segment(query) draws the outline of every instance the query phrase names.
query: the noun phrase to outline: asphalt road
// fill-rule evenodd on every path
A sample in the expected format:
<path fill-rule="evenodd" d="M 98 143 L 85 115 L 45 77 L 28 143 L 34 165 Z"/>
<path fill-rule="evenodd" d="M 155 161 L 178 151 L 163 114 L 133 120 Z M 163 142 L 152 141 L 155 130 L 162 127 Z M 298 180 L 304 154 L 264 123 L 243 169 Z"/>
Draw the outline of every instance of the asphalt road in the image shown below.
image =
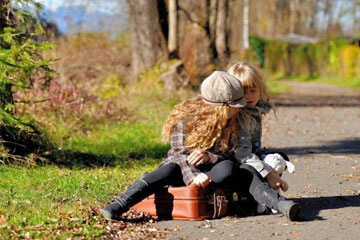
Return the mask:
<path fill-rule="evenodd" d="M 227 217 L 217 220 L 195 222 L 189 221 L 160 221 L 152 224 L 152 228 L 167 231 L 166 239 L 264 239 L 360 239 L 360 92 L 316 83 L 291 83 L 292 91 L 275 99 L 277 105 L 276 114 L 269 114 L 264 121 L 263 145 L 270 149 L 282 150 L 287 153 L 296 166 L 295 174 L 284 173 L 283 178 L 289 183 L 290 189 L 283 195 L 301 204 L 302 208 L 300 221 L 290 222 L 284 217 L 278 214 L 241 217 Z"/>

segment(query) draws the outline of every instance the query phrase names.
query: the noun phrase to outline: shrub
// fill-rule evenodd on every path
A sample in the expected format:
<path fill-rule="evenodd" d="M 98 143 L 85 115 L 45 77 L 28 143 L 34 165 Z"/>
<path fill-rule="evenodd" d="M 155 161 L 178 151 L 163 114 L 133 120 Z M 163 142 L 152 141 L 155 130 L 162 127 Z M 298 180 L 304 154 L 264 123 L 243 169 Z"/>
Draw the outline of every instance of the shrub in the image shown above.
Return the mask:
<path fill-rule="evenodd" d="M 341 55 L 342 59 L 341 63 L 342 67 L 342 71 L 345 76 L 349 78 L 353 78 L 358 74 L 360 75 L 359 69 L 360 49 L 358 46 L 351 45 L 347 45 L 342 51 Z"/>
<path fill-rule="evenodd" d="M 249 43 L 251 48 L 255 53 L 255 60 L 258 61 L 261 68 L 264 68 L 265 64 L 265 50 L 267 42 L 264 40 L 260 38 L 254 36 L 250 36 L 249 39 Z"/>
<path fill-rule="evenodd" d="M 268 40 L 265 49 L 265 69 L 272 74 L 280 74 L 288 76 L 293 75 L 300 75 L 307 76 L 311 78 L 321 75 L 324 76 L 345 76 L 349 78 L 355 78 L 360 75 L 359 65 L 360 47 L 353 45 L 345 39 L 341 38 L 328 41 L 323 41 L 313 44 L 309 43 L 305 44 L 291 44 L 287 42 L 276 40 Z"/>
<path fill-rule="evenodd" d="M 49 67 L 55 59 L 44 57 L 43 53 L 51 49 L 52 44 L 45 42 L 35 42 L 34 38 L 44 32 L 39 22 L 29 28 L 26 26 L 27 21 L 32 20 L 30 13 L 18 9 L 14 15 L 14 22 L 8 25 L 10 27 L 1 28 L 0 35 L 0 152 L 1 150 L 0 162 L 12 162 L 16 161 L 25 162 L 29 161 L 32 162 L 41 158 L 38 154 L 45 151 L 50 145 L 46 137 L 38 129 L 33 120 L 18 115 L 15 107 L 15 103 L 22 104 L 27 104 L 37 100 L 33 98 L 28 99 L 15 96 L 20 92 L 25 91 L 34 87 L 34 79 L 37 77 L 39 85 L 43 88 L 47 87 L 50 81 L 53 70 Z M 13 13 L 11 6 L 2 4 L 1 12 Z M 39 7 L 35 1 L 29 0 L 25 1 L 17 0 L 16 3 L 21 3 L 25 5 L 32 4 Z"/>

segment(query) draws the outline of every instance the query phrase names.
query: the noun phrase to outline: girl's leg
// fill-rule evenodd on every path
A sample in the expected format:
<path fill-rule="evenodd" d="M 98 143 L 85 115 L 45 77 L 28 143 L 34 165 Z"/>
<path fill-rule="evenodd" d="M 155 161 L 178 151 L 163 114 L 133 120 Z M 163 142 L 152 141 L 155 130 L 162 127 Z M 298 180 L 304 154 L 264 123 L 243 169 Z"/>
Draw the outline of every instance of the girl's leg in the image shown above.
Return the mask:
<path fill-rule="evenodd" d="M 250 193 L 258 203 L 265 204 L 268 208 L 274 209 L 283 214 L 292 221 L 296 219 L 300 210 L 300 205 L 292 201 L 287 200 L 283 197 L 275 190 L 270 187 L 267 182 L 262 179 L 254 168 L 246 164 L 242 164 L 237 175 L 241 178 L 237 181 L 247 183 L 245 186 L 248 187 L 248 190 Z"/>
<path fill-rule="evenodd" d="M 224 160 L 216 164 L 210 171 L 206 172 L 206 175 L 211 179 L 213 183 L 217 184 L 221 184 L 223 183 L 231 177 L 233 176 L 234 170 L 234 164 L 232 161 L 228 160 Z"/>
<path fill-rule="evenodd" d="M 118 198 L 113 199 L 109 205 L 102 209 L 100 211 L 103 216 L 108 219 L 113 219 L 125 212 L 129 210 L 129 208 L 142 200 L 153 193 L 156 188 L 162 187 L 166 185 L 184 185 L 182 178 L 181 169 L 177 164 L 173 163 L 169 163 L 160 167 L 154 171 L 146 175 L 144 178 L 137 181 L 132 185 Z"/>
<path fill-rule="evenodd" d="M 181 169 L 179 165 L 174 163 L 169 163 L 167 164 L 162 166 L 150 173 L 145 175 L 142 179 L 148 183 L 151 187 L 153 189 L 161 188 L 167 185 L 178 186 L 185 186 L 185 184 L 183 181 L 183 177 L 181 171 Z"/>

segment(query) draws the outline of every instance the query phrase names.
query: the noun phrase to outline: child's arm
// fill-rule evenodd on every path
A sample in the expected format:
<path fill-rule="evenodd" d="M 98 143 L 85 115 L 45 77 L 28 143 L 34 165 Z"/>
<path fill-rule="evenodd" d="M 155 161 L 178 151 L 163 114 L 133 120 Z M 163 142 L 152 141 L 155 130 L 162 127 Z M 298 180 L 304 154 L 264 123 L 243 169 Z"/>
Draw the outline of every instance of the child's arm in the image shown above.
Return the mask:
<path fill-rule="evenodd" d="M 210 161 L 210 158 L 207 152 L 202 152 L 198 150 L 194 150 L 196 151 L 191 152 L 189 156 L 188 155 L 187 160 L 189 164 L 194 166 L 198 166 L 205 163 Z"/>
<path fill-rule="evenodd" d="M 196 151 L 191 152 L 187 159 L 187 160 L 189 164 L 194 166 L 198 166 L 205 163 L 213 163 L 213 164 L 219 161 L 220 160 L 222 160 L 222 156 L 206 151 L 207 152 L 202 152 L 198 150 L 194 150 Z"/>
<path fill-rule="evenodd" d="M 183 177 L 183 179 L 186 185 L 188 185 L 192 183 L 195 177 L 201 173 L 201 171 L 197 169 L 193 166 L 189 165 L 187 161 L 188 154 L 185 147 L 185 141 L 186 135 L 184 132 L 184 125 L 183 121 L 179 121 L 174 128 L 171 135 L 171 149 L 168 154 L 168 158 L 164 160 L 164 164 L 170 162 L 176 163 L 180 166 Z"/>
<path fill-rule="evenodd" d="M 239 137 L 235 151 L 235 157 L 238 162 L 242 164 L 247 164 L 253 167 L 259 172 L 261 176 L 265 178 L 271 171 L 272 173 L 272 168 L 267 164 L 260 160 L 258 156 L 256 154 L 252 153 L 252 149 L 251 138 L 247 130 L 242 127 L 240 131 Z"/>
<path fill-rule="evenodd" d="M 200 173 L 202 174 L 197 175 L 194 179 L 192 184 L 203 187 L 203 188 L 207 186 L 211 181 L 211 179 L 204 173 Z"/>
<path fill-rule="evenodd" d="M 266 174 L 266 179 L 271 188 L 276 189 L 280 189 L 278 188 L 284 189 L 286 188 L 286 184 L 281 178 L 281 177 L 274 172 L 270 172 L 267 176 Z"/>

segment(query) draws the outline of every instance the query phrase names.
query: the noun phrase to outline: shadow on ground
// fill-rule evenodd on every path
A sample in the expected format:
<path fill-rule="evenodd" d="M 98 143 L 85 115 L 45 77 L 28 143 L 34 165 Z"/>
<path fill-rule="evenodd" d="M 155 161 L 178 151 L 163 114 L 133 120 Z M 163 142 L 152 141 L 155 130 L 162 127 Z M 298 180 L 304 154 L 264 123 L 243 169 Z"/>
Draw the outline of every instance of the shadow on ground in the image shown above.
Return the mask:
<path fill-rule="evenodd" d="M 275 106 L 292 107 L 323 107 L 327 106 L 346 107 L 360 107 L 360 95 L 358 96 L 352 95 L 354 96 L 324 96 L 304 95 L 284 95 L 278 96 L 273 98 Z"/>
<path fill-rule="evenodd" d="M 353 139 L 346 139 L 338 141 L 332 141 L 325 145 L 321 146 L 314 146 L 292 147 L 284 148 L 272 149 L 268 149 L 271 151 L 279 151 L 287 153 L 289 155 L 315 154 L 331 153 L 332 154 L 360 154 L 360 138 L 357 138 Z"/>
<path fill-rule="evenodd" d="M 158 159 L 159 161 L 165 158 L 166 154 L 169 149 L 168 145 L 159 145 L 140 149 L 136 152 L 131 152 L 127 154 L 112 155 L 110 154 L 97 154 L 82 152 L 76 152 L 72 151 L 60 150 L 55 151 L 51 157 L 50 163 L 66 167 L 74 168 L 75 167 L 79 168 L 86 167 L 112 167 L 119 164 L 126 166 L 126 165 L 131 166 L 133 162 L 145 159 L 145 158 Z"/>
<path fill-rule="evenodd" d="M 320 211 L 325 210 L 335 209 L 339 209 L 349 207 L 360 207 L 360 195 L 348 195 L 346 196 L 335 196 L 317 197 L 313 197 L 294 199 L 293 200 L 301 205 L 302 209 L 299 218 L 300 221 L 315 221 L 327 220 L 319 215 Z"/>

